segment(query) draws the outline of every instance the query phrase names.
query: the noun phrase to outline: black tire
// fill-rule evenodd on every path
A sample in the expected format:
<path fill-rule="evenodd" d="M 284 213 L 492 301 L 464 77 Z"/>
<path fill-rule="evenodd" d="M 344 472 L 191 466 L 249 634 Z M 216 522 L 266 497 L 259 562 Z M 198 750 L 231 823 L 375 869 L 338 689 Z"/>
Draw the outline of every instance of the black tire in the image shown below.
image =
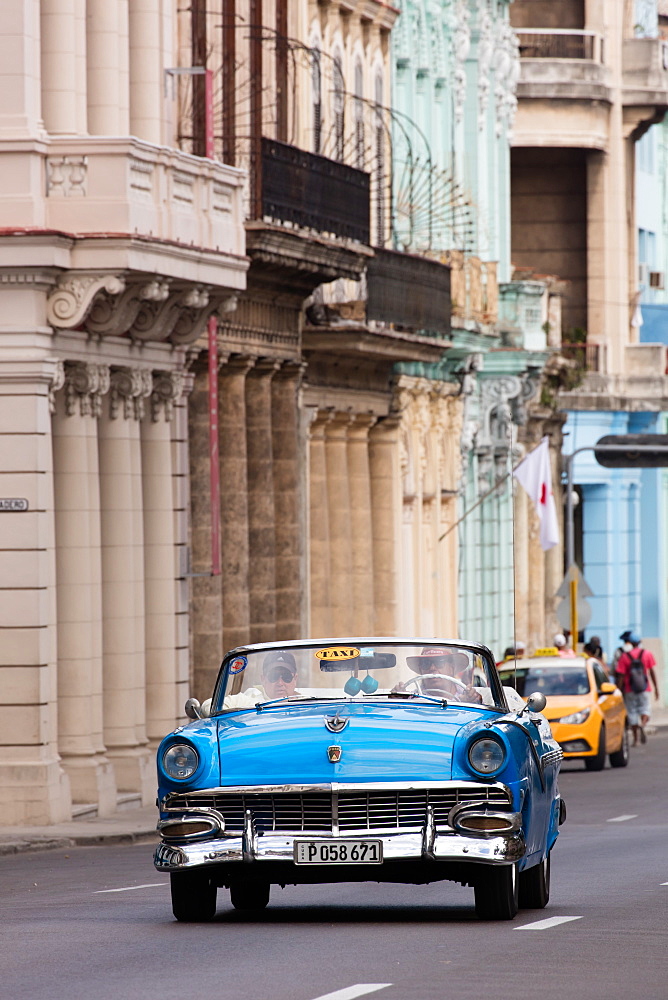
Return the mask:
<path fill-rule="evenodd" d="M 217 888 L 212 882 L 207 872 L 201 870 L 187 871 L 170 872 L 170 880 L 173 915 L 180 922 L 202 922 L 209 921 L 215 916 Z"/>
<path fill-rule="evenodd" d="M 550 893 L 550 856 L 549 852 L 545 859 L 539 864 L 529 869 L 519 873 L 518 879 L 519 885 L 519 909 L 542 909 L 548 904 Z"/>
<path fill-rule="evenodd" d="M 230 897 L 232 905 L 235 909 L 242 911 L 256 911 L 264 909 L 268 905 L 270 896 L 270 883 L 251 883 L 244 884 L 236 884 L 230 887 Z"/>
<path fill-rule="evenodd" d="M 503 866 L 485 866 L 484 877 L 474 886 L 476 916 L 480 919 L 487 920 L 512 920 L 518 912 L 518 901 L 519 883 L 516 864 Z"/>
<path fill-rule="evenodd" d="M 599 736 L 599 743 L 597 752 L 595 756 L 584 758 L 585 766 L 586 770 L 594 772 L 603 770 L 605 765 L 606 755 L 606 741 L 605 726 L 601 725 Z"/>
<path fill-rule="evenodd" d="M 630 742 L 629 729 L 625 725 L 623 732 L 622 740 L 619 749 L 609 755 L 610 765 L 615 768 L 620 768 L 628 766 L 630 755 Z"/>

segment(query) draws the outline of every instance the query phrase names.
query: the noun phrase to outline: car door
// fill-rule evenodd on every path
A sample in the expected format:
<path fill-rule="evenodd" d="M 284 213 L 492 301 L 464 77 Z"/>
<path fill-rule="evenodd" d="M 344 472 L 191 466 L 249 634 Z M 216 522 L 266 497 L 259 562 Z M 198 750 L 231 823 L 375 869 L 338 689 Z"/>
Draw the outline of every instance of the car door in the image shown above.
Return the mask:
<path fill-rule="evenodd" d="M 616 686 L 614 692 L 606 693 L 601 690 L 603 684 L 610 684 L 610 680 L 603 669 L 597 661 L 593 660 L 591 664 L 595 678 L 599 707 L 604 717 L 606 728 L 606 749 L 610 752 L 618 748 L 623 734 L 624 722 L 624 707 L 623 696 Z"/>

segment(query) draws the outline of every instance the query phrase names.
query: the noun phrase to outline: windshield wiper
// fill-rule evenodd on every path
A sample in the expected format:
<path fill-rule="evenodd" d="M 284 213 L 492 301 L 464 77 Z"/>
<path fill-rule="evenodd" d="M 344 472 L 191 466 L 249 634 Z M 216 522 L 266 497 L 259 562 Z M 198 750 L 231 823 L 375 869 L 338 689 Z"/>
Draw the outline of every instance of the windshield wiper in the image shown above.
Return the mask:
<path fill-rule="evenodd" d="M 287 702 L 291 703 L 295 702 L 336 701 L 341 700 L 337 697 L 325 696 L 308 696 L 293 695 L 269 701 L 257 702 L 254 707 L 257 711 L 261 711 L 263 708 Z"/>
<path fill-rule="evenodd" d="M 416 699 L 416 698 L 440 705 L 445 708 L 449 705 L 445 698 L 441 699 L 419 693 L 402 691 L 393 691 L 386 694 L 380 695 L 371 695 L 367 697 L 387 697 L 401 699 Z"/>

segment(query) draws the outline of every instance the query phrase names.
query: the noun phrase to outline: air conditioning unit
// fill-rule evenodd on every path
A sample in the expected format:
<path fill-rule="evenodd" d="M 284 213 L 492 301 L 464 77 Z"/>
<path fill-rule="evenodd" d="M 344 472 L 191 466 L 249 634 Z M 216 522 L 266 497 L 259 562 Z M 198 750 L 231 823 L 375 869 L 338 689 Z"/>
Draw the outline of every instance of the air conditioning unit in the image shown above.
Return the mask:
<path fill-rule="evenodd" d="M 638 266 L 638 284 L 647 288 L 649 285 L 649 266 L 645 263 L 640 263 Z"/>
<path fill-rule="evenodd" d="M 649 287 L 657 289 L 664 289 L 664 272 L 660 271 L 649 271 Z"/>

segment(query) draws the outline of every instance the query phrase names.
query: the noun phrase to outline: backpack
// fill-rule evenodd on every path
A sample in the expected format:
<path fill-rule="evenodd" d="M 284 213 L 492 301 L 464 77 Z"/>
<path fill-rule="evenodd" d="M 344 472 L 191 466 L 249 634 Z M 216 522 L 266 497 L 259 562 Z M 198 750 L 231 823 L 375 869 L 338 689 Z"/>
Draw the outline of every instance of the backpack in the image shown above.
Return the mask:
<path fill-rule="evenodd" d="M 629 686 L 629 690 L 633 693 L 643 693 L 647 687 L 647 680 L 645 668 L 643 661 L 643 650 L 640 650 L 639 655 L 633 658 L 629 652 L 630 663 L 628 668 Z"/>

